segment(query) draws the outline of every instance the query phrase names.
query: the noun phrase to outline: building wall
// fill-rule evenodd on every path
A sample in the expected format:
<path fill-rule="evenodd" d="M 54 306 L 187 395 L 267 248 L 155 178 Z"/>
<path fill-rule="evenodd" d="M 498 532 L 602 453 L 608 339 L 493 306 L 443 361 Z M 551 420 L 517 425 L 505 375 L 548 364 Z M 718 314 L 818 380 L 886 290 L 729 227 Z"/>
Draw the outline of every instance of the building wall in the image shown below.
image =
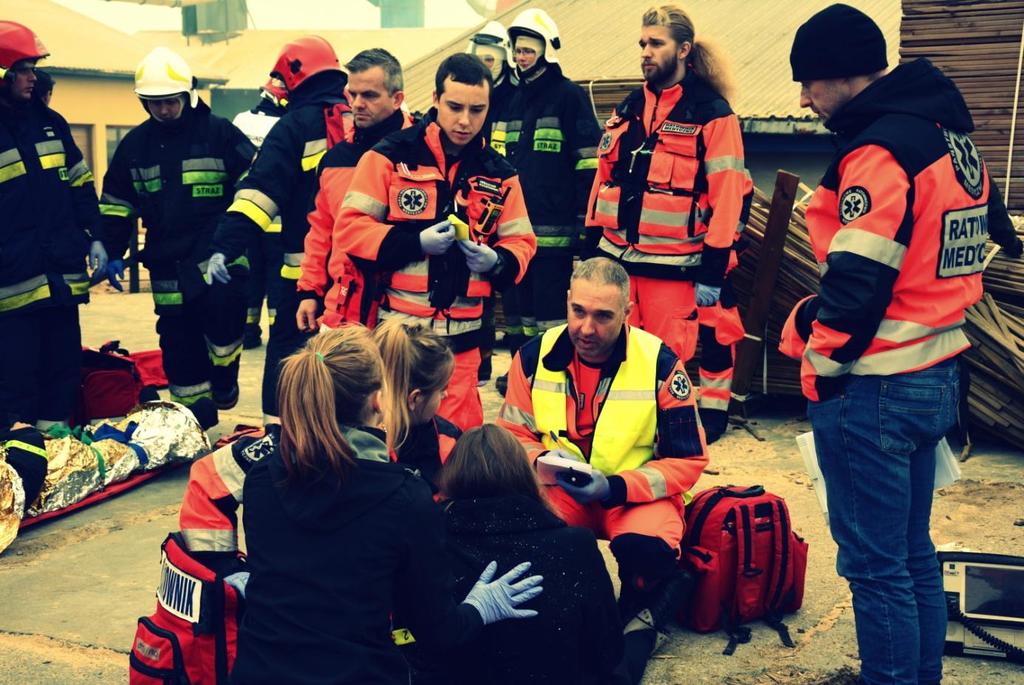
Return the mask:
<path fill-rule="evenodd" d="M 72 127 L 97 180 L 97 189 L 107 168 L 108 154 L 108 133 L 113 144 L 123 133 L 144 121 L 146 115 L 133 90 L 133 82 L 130 77 L 86 76 L 62 73 L 58 70 L 51 70 L 56 83 L 50 105 L 64 117 Z M 200 95 L 209 103 L 209 91 L 200 91 Z M 82 135 L 87 136 L 88 144 L 82 145 Z"/>

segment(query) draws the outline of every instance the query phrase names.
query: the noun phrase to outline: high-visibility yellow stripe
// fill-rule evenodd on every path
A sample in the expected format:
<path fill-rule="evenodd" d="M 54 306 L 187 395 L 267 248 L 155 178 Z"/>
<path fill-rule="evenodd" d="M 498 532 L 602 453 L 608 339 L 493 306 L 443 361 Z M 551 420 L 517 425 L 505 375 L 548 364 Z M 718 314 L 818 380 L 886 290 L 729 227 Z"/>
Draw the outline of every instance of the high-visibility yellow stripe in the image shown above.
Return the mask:
<path fill-rule="evenodd" d="M 322 151 L 315 154 L 307 156 L 302 158 L 301 165 L 304 172 L 316 169 L 321 159 L 326 153 L 326 151 Z"/>
<path fill-rule="evenodd" d="M 53 153 L 55 154 L 50 154 L 39 157 L 40 163 L 43 169 L 59 168 L 66 165 L 66 155 L 63 153 Z"/>
<path fill-rule="evenodd" d="M 578 161 L 575 167 L 576 171 L 596 169 L 598 168 L 598 160 L 595 158 L 585 158 Z"/>
<path fill-rule="evenodd" d="M 250 200 L 242 199 L 235 199 L 229 207 L 227 211 L 233 211 L 243 214 L 259 226 L 263 231 L 269 226 L 273 218 L 268 215 L 257 205 Z"/>
<path fill-rule="evenodd" d="M 280 273 L 281 277 L 291 280 L 298 280 L 302 275 L 301 266 L 291 266 L 286 264 L 281 267 Z"/>
<path fill-rule="evenodd" d="M 70 182 L 71 187 L 83 187 L 86 183 L 94 182 L 94 174 L 90 171 L 86 171 L 86 172 L 72 179 Z"/>
<path fill-rule="evenodd" d="M 26 174 L 27 172 L 24 162 L 19 162 L 0 168 L 0 183 L 8 181 L 12 179 Z"/>
<path fill-rule="evenodd" d="M 29 291 L 19 294 L 0 299 L 0 312 L 10 311 L 50 297 L 51 293 L 48 282 Z"/>
<path fill-rule="evenodd" d="M 124 217 L 131 217 L 132 212 L 131 208 L 121 205 L 101 203 L 100 202 L 99 207 L 100 214 L 105 216 Z"/>
<path fill-rule="evenodd" d="M 83 295 L 89 292 L 89 281 L 68 281 L 67 283 L 73 296 Z"/>
<path fill-rule="evenodd" d="M 9 440 L 4 443 L 5 450 L 18 449 L 34 454 L 48 460 L 48 456 L 45 448 L 40 447 L 18 440 Z"/>
<path fill-rule="evenodd" d="M 269 233 L 275 233 L 279 234 L 282 230 L 282 226 L 279 219 L 275 219 L 271 224 L 264 229 L 264 232 Z"/>
<path fill-rule="evenodd" d="M 242 345 L 240 340 L 237 347 L 227 355 L 221 356 L 214 351 L 212 347 L 208 348 L 209 358 L 214 366 L 224 367 L 228 366 L 238 359 L 242 352 Z"/>
<path fill-rule="evenodd" d="M 536 241 L 538 247 L 567 247 L 571 245 L 572 239 L 571 237 L 550 236 L 537 236 Z"/>
<path fill-rule="evenodd" d="M 564 137 L 561 130 L 552 128 L 537 128 L 534 133 L 534 140 L 564 141 Z"/>
<path fill-rule="evenodd" d="M 182 173 L 182 181 L 183 185 L 210 183 L 219 183 L 227 179 L 227 173 L 220 171 L 187 171 Z"/>
<path fill-rule="evenodd" d="M 149 193 L 156 193 L 162 191 L 162 179 L 159 178 L 155 178 L 144 181 L 133 181 L 133 186 L 138 194 L 144 192 Z"/>
<path fill-rule="evenodd" d="M 177 305 L 181 305 L 183 302 L 183 295 L 179 292 L 155 293 L 154 291 L 153 296 L 155 304 L 164 306 Z"/>
<path fill-rule="evenodd" d="M 400 646 L 408 644 L 415 643 L 416 641 L 410 630 L 405 628 L 399 628 L 392 631 L 392 638 L 395 645 Z"/>

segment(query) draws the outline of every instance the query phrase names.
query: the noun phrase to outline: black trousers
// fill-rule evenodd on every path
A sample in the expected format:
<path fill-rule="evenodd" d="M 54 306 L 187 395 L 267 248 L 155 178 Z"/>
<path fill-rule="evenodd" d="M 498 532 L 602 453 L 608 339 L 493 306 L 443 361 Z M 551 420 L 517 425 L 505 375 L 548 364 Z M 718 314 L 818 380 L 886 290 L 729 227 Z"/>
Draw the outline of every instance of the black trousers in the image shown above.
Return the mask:
<path fill-rule="evenodd" d="M 233 279 L 229 283 L 197 284 L 191 280 L 179 288 L 177 279 L 158 270 L 151 270 L 157 321 L 156 328 L 172 399 L 187 406 L 214 393 L 228 392 L 237 384 L 245 319 L 247 277 L 248 271 L 245 267 L 232 265 L 229 270 Z"/>
<path fill-rule="evenodd" d="M 520 283 L 503 291 L 502 296 L 506 336 L 522 335 L 527 340 L 549 329 L 566 322 L 567 318 L 566 300 L 572 270 L 573 256 L 568 254 L 538 252 L 529 265 L 526 273 Z"/>
<path fill-rule="evenodd" d="M 259 325 L 263 301 L 266 297 L 268 313 L 268 327 L 273 326 L 285 282 L 280 273 L 283 251 L 280 233 L 263 232 L 251 245 L 248 251 L 250 271 L 247 299 L 246 323 Z"/>
<path fill-rule="evenodd" d="M 77 305 L 59 305 L 24 311 L 13 310 L 0 316 L 0 423 L 19 421 L 33 424 L 39 421 L 68 421 L 73 413 L 80 387 L 81 335 Z"/>
<path fill-rule="evenodd" d="M 277 316 L 270 329 L 270 335 L 266 350 L 262 389 L 262 407 L 265 417 L 279 417 L 279 410 L 277 400 L 277 383 L 281 362 L 288 356 L 300 349 L 315 333 L 307 333 L 299 330 L 296 325 L 296 315 L 299 302 L 296 290 L 296 280 L 282 279 L 284 285 L 279 303 Z"/>

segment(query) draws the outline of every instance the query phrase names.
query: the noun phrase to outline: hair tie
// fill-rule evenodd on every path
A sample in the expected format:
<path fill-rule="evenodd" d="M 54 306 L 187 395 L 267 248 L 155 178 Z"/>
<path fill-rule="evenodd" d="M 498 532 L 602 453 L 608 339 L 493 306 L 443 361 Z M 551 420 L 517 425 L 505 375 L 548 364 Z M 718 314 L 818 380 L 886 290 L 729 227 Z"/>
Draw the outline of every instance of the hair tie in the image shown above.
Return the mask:
<path fill-rule="evenodd" d="M 316 358 L 320 360 L 321 362 L 325 362 L 324 356 L 321 352 L 317 351 L 315 354 Z"/>

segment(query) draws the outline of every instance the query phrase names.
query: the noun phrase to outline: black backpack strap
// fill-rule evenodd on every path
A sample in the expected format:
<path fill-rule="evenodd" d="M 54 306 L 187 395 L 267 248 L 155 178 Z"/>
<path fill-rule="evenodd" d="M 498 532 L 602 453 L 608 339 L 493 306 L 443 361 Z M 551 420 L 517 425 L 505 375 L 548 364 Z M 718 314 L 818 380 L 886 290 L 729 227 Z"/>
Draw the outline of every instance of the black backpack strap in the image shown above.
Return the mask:
<path fill-rule="evenodd" d="M 795 648 L 795 644 L 792 639 L 789 632 L 788 627 L 781 619 L 780 615 L 773 612 L 765 616 L 764 621 L 767 625 L 773 628 L 778 634 L 783 645 L 789 648 Z"/>

